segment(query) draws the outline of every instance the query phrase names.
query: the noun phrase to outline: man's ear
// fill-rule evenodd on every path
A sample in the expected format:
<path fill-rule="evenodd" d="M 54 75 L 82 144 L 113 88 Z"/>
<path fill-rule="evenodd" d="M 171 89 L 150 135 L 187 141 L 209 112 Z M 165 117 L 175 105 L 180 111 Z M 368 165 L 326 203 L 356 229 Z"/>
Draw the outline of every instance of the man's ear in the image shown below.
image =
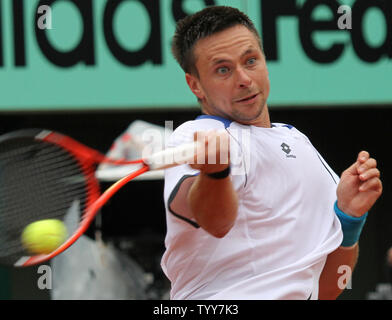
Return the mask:
<path fill-rule="evenodd" d="M 202 89 L 198 78 L 193 75 L 192 75 L 188 73 L 185 74 L 186 80 L 186 81 L 190 89 L 196 97 L 200 100 L 201 100 L 204 98 L 204 94 Z"/>

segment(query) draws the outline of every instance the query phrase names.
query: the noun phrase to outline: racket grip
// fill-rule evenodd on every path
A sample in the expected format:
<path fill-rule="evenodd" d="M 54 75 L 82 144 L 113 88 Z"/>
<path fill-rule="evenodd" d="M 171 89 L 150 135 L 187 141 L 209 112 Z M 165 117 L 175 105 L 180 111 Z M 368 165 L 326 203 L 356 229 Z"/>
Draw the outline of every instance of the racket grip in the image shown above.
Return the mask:
<path fill-rule="evenodd" d="M 203 146 L 200 142 L 193 142 L 191 143 L 185 144 L 175 147 L 166 149 L 159 152 L 153 154 L 143 159 L 144 163 L 148 165 L 150 170 L 157 170 L 164 169 L 184 164 L 189 164 L 194 162 L 195 156 L 199 150 L 200 151 Z"/>

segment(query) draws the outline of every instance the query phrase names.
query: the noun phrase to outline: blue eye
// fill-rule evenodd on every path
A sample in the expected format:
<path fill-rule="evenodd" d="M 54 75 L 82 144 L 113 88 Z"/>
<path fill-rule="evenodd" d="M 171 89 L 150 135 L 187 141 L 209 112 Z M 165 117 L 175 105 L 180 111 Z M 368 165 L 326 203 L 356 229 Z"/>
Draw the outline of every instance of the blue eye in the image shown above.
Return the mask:
<path fill-rule="evenodd" d="M 229 72 L 229 68 L 225 67 L 219 67 L 216 71 L 218 74 L 223 75 Z"/>
<path fill-rule="evenodd" d="M 251 58 L 249 59 L 248 59 L 247 63 L 248 65 L 252 65 L 256 63 L 256 58 Z"/>

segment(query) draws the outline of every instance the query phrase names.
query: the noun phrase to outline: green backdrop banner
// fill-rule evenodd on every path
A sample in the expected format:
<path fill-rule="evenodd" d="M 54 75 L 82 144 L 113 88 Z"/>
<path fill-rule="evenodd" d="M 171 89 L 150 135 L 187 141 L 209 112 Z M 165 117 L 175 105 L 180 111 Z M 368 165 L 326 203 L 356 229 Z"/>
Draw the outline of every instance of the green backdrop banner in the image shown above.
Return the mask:
<path fill-rule="evenodd" d="M 270 74 L 271 85 L 270 106 L 285 106 L 383 104 L 392 105 L 392 1 L 386 0 L 329 1 L 313 0 L 82 0 L 0 0 L 0 110 L 45 110 L 147 108 L 186 108 L 198 104 L 187 87 L 182 70 L 177 65 L 170 53 L 170 44 L 177 20 L 208 5 L 230 5 L 243 10 L 252 18 L 262 36 Z"/>

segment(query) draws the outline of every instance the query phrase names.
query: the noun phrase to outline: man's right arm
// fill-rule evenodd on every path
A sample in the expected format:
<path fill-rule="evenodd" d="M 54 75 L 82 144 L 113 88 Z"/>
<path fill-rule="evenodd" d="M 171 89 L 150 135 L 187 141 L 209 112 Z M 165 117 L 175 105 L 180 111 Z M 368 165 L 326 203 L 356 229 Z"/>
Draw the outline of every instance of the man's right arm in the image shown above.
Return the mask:
<path fill-rule="evenodd" d="M 171 206 L 172 210 L 177 212 L 181 212 L 188 218 L 197 222 L 199 226 L 212 235 L 219 238 L 224 237 L 231 229 L 237 217 L 238 203 L 237 195 L 233 186 L 230 175 L 217 179 L 208 175 L 214 173 L 221 172 L 227 169 L 230 163 L 229 156 L 229 138 L 226 132 L 210 131 L 212 132 L 201 132 L 195 133 L 194 140 L 201 142 L 205 149 L 202 159 L 196 157 L 193 164 L 189 164 L 192 168 L 200 171 L 199 175 L 187 179 L 182 184 Z M 221 156 L 226 153 L 227 157 L 221 161 Z M 217 161 L 207 161 L 212 158 Z"/>
<path fill-rule="evenodd" d="M 231 181 L 230 176 L 222 179 L 215 179 L 202 172 L 195 180 L 189 190 L 187 197 L 187 202 L 191 212 L 199 226 L 215 237 L 222 238 L 228 233 L 234 224 L 237 216 L 238 203 L 237 196 Z"/>

